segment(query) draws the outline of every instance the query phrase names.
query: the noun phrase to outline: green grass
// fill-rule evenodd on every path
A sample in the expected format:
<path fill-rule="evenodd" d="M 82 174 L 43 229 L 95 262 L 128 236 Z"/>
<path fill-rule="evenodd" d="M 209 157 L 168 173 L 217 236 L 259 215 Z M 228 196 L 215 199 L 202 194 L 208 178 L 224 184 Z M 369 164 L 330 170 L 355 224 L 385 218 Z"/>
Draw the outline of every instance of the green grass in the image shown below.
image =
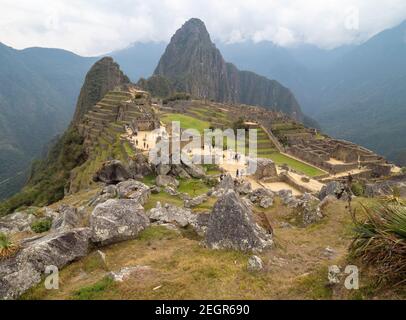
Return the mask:
<path fill-rule="evenodd" d="M 156 207 L 156 203 L 159 201 L 162 205 L 166 203 L 177 206 L 183 206 L 183 200 L 178 197 L 174 196 L 172 196 L 163 191 L 157 194 L 152 194 L 147 202 L 144 206 L 145 210 L 149 210 Z"/>
<path fill-rule="evenodd" d="M 319 176 L 324 174 L 324 172 L 315 167 L 311 166 L 292 158 L 278 152 L 274 152 L 264 156 L 264 157 L 268 158 L 274 161 L 277 165 L 281 165 L 285 164 L 289 166 L 291 168 L 302 173 L 307 175 L 311 177 L 314 177 Z"/>
<path fill-rule="evenodd" d="M 180 184 L 178 188 L 178 191 L 183 193 L 187 193 L 191 196 L 197 196 L 205 193 L 209 191 L 209 187 L 202 181 L 197 179 L 188 179 L 184 180 L 180 180 Z"/>
<path fill-rule="evenodd" d="M 170 240 L 181 237 L 178 233 L 163 226 L 151 226 L 141 232 L 138 238 L 138 240 L 143 241 L 164 240 Z"/>
<path fill-rule="evenodd" d="M 104 278 L 92 285 L 84 287 L 78 290 L 73 293 L 73 299 L 78 300 L 95 300 L 101 298 L 101 297 L 105 291 L 111 290 L 114 285 L 114 281 L 111 278 L 105 277 Z"/>
<path fill-rule="evenodd" d="M 207 121 L 200 120 L 187 115 L 179 114 L 173 114 L 169 113 L 171 114 L 166 114 L 161 117 L 161 119 L 165 124 L 169 124 L 173 121 L 179 121 L 182 129 L 195 129 L 202 133 L 203 133 L 204 129 L 208 129 L 210 127 L 210 123 Z"/>

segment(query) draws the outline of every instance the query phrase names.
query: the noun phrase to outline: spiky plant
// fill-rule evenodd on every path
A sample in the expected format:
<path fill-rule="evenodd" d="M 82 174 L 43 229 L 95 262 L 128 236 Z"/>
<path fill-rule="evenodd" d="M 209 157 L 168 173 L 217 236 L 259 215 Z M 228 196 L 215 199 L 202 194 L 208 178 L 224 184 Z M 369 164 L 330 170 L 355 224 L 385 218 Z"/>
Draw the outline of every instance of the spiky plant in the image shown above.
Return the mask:
<path fill-rule="evenodd" d="M 406 207 L 400 203 L 396 202 L 390 202 L 381 200 L 379 203 L 370 207 L 362 206 L 366 216 L 366 220 L 362 222 L 356 221 L 355 226 L 355 237 L 350 247 L 350 253 L 352 257 L 358 258 L 367 265 L 373 266 L 376 271 L 377 279 L 379 283 L 388 282 L 396 284 L 404 284 L 406 281 Z"/>
<path fill-rule="evenodd" d="M 16 253 L 18 249 L 18 246 L 13 243 L 10 238 L 10 237 L 3 233 L 0 233 L 0 260 L 6 258 L 10 257 Z"/>

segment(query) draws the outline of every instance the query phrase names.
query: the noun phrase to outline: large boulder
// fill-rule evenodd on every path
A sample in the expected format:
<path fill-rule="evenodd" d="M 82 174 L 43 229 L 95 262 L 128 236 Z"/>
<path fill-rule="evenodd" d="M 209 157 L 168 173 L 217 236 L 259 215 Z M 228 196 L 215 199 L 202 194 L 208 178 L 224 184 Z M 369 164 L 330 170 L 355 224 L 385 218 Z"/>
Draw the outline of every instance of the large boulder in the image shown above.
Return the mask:
<path fill-rule="evenodd" d="M 87 228 L 82 228 L 59 232 L 42 237 L 37 237 L 23 241 L 21 245 L 22 247 L 16 256 L 5 260 L 0 261 L 0 299 L 15 299 L 32 287 L 36 285 L 41 281 L 41 277 L 48 266 L 55 266 L 60 269 L 71 262 L 87 255 L 89 250 L 89 244 L 90 230 Z"/>
<path fill-rule="evenodd" d="M 96 206 L 110 199 L 118 197 L 117 196 L 117 187 L 114 185 L 107 185 L 102 189 L 100 193 L 90 200 L 88 205 L 91 206 Z"/>
<path fill-rule="evenodd" d="M 273 205 L 274 194 L 273 192 L 267 189 L 263 188 L 258 188 L 250 193 L 249 196 L 250 201 L 263 208 L 268 208 Z"/>
<path fill-rule="evenodd" d="M 236 190 L 239 194 L 246 195 L 250 194 L 252 191 L 251 183 L 247 181 L 243 181 L 237 184 L 239 185 L 236 186 Z"/>
<path fill-rule="evenodd" d="M 320 221 L 323 217 L 322 208 L 324 206 L 324 202 L 322 205 L 319 199 L 308 193 L 304 193 L 298 200 L 295 207 L 296 212 L 300 219 L 300 221 L 303 226 L 307 226 L 316 222 Z"/>
<path fill-rule="evenodd" d="M 270 159 L 258 158 L 257 161 L 257 167 L 254 176 L 259 180 L 266 178 L 275 177 L 277 176 L 277 172 L 275 163 L 271 160 Z"/>
<path fill-rule="evenodd" d="M 201 194 L 203 195 L 200 195 L 191 199 L 185 199 L 184 202 L 184 206 L 187 208 L 192 208 L 198 206 L 208 200 L 208 196 L 205 194 Z"/>
<path fill-rule="evenodd" d="M 271 247 L 273 243 L 272 238 L 272 234 L 268 233 L 255 222 L 251 210 L 244 202 L 240 200 L 236 192 L 230 189 L 226 194 L 221 197 L 216 203 L 210 216 L 207 229 L 205 236 L 205 242 L 208 247 L 214 249 L 231 249 L 245 251 L 262 251 L 263 249 Z"/>
<path fill-rule="evenodd" d="M 131 199 L 136 201 L 142 205 L 144 205 L 148 200 L 150 196 L 151 192 L 149 187 L 141 182 L 134 180 L 129 180 L 122 182 L 117 185 L 117 194 L 119 198 L 127 199 Z"/>
<path fill-rule="evenodd" d="M 157 175 L 168 175 L 171 170 L 171 165 L 167 164 L 160 164 L 156 167 L 156 171 L 155 169 Z"/>
<path fill-rule="evenodd" d="M 234 179 L 230 174 L 225 174 L 227 175 L 221 175 L 220 177 L 220 181 L 216 186 L 213 191 L 211 195 L 217 197 L 221 197 L 230 190 L 235 190 L 236 186 L 236 183 Z"/>
<path fill-rule="evenodd" d="M 155 182 L 158 187 L 164 187 L 171 186 L 175 188 L 177 188 L 179 185 L 179 181 L 175 178 L 171 176 L 165 175 L 158 175 L 156 178 L 156 182 Z"/>
<path fill-rule="evenodd" d="M 78 227 L 80 223 L 81 217 L 82 219 L 81 213 L 77 208 L 67 205 L 63 205 L 59 207 L 58 212 L 58 216 L 53 220 L 51 229 L 60 231 L 65 230 L 69 230 Z"/>
<path fill-rule="evenodd" d="M 172 165 L 172 167 L 170 173 L 172 175 L 181 179 L 190 179 L 191 177 L 186 171 L 183 167 L 182 165 L 178 164 L 176 165 Z"/>
<path fill-rule="evenodd" d="M 182 162 L 182 165 L 185 171 L 193 178 L 200 179 L 205 177 L 205 172 L 202 166 L 191 163 L 187 164 Z"/>
<path fill-rule="evenodd" d="M 131 177 L 130 174 L 125 167 L 120 161 L 116 160 L 112 160 L 104 163 L 101 168 L 97 171 L 93 177 L 94 182 L 103 182 L 107 184 L 116 184 L 123 181 L 127 180 Z"/>
<path fill-rule="evenodd" d="M 147 214 L 151 221 L 163 223 L 175 223 L 181 227 L 185 227 L 192 223 L 195 218 L 193 213 L 188 209 L 186 209 L 168 204 L 164 204 L 163 207 L 160 202 L 157 202 L 156 208 L 151 209 Z"/>
<path fill-rule="evenodd" d="M 130 159 L 128 167 L 128 170 L 132 178 L 134 178 L 141 175 L 142 176 L 146 176 L 152 174 L 153 172 L 152 166 L 149 164 L 148 159 L 146 156 L 140 153 L 138 153 Z"/>
<path fill-rule="evenodd" d="M 33 222 L 37 220 L 35 215 L 27 211 L 18 212 L 11 214 L 5 216 L 0 218 L 0 232 L 7 234 L 11 234 L 19 232 L 30 231 L 30 227 Z"/>
<path fill-rule="evenodd" d="M 326 184 L 328 185 L 323 186 L 318 196 L 319 199 L 322 200 L 329 195 L 333 195 L 334 196 L 338 199 L 345 200 L 347 200 L 350 196 L 346 190 L 346 186 L 342 183 L 337 181 L 333 181 Z"/>
<path fill-rule="evenodd" d="M 149 224 L 149 219 L 145 214 L 142 205 L 135 200 L 125 199 L 110 199 L 103 203 L 96 206 L 92 213 L 90 219 L 91 239 L 95 244 L 104 245 L 130 239 L 136 238 L 140 232 L 146 228 Z"/>
<path fill-rule="evenodd" d="M 367 184 L 365 188 L 365 195 L 368 197 L 373 197 L 398 194 L 401 197 L 406 197 L 406 174 L 395 176 L 389 179 L 379 182 Z"/>

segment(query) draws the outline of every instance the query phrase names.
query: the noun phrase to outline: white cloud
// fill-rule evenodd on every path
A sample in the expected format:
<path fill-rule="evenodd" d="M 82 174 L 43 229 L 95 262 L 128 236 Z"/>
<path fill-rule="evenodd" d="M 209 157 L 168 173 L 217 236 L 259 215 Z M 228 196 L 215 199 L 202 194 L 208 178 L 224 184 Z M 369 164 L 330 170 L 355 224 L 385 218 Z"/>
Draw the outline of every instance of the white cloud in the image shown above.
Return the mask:
<path fill-rule="evenodd" d="M 86 1 L 72 0 L 18 0 L 1 0 L 0 23 L 0 41 L 17 48 L 23 48 L 31 46 L 56 47 L 67 49 L 83 55 L 96 55 L 124 47 L 134 41 L 168 41 L 173 33 L 190 17 L 200 17 L 206 24 L 212 38 L 227 42 L 238 42 L 250 39 L 256 41 L 269 40 L 282 45 L 289 45 L 302 42 L 311 43 L 324 47 L 331 47 L 364 40 L 383 29 L 391 27 L 406 19 L 406 2 L 402 0 L 343 0 L 255 0 L 251 1 L 243 0 L 117 0 L 113 1 L 103 0 L 90 0 Z M 353 12 L 359 13 L 358 21 Z"/>

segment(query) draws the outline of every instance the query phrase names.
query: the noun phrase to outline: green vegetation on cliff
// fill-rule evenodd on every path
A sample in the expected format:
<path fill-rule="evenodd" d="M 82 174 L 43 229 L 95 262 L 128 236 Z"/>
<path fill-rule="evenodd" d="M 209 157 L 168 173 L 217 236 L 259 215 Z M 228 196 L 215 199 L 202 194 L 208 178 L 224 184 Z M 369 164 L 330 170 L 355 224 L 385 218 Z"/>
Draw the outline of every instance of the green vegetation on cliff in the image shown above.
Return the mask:
<path fill-rule="evenodd" d="M 0 204 L 0 215 L 8 214 L 21 207 L 28 206 L 42 206 L 50 204 L 63 198 L 64 194 L 64 190 L 68 182 L 71 170 L 82 163 L 86 160 L 85 154 L 83 148 L 83 139 L 79 134 L 76 129 L 70 128 L 57 142 L 50 150 L 47 156 L 44 160 L 38 160 L 33 164 L 30 178 L 25 188 L 19 193 Z"/>

